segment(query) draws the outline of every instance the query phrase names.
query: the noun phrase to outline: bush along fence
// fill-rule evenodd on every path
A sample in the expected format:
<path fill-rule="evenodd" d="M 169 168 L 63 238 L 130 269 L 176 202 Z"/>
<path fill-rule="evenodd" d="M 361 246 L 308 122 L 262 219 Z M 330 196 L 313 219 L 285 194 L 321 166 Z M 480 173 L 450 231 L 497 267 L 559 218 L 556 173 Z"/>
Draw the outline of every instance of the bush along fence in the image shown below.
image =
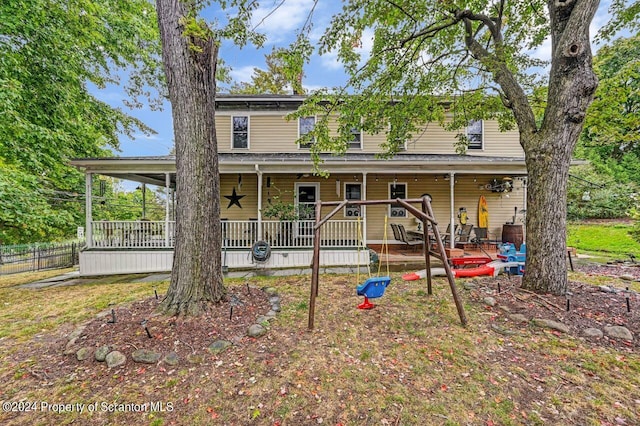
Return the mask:
<path fill-rule="evenodd" d="M 79 249 L 83 243 L 76 241 L 65 243 L 53 243 L 26 245 L 20 245 L 0 246 L 0 275 L 31 271 L 70 267 L 78 264 L 79 260 Z"/>

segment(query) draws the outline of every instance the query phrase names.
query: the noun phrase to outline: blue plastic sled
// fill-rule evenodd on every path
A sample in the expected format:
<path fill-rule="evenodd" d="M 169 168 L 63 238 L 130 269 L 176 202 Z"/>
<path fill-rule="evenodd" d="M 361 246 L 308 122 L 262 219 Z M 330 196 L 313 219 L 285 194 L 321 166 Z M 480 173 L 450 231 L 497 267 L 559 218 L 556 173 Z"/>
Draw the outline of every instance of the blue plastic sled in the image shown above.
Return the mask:
<path fill-rule="evenodd" d="M 390 284 L 391 278 L 387 276 L 381 277 L 373 277 L 368 279 L 361 285 L 357 286 L 357 295 L 365 297 L 364 302 L 357 307 L 360 309 L 370 309 L 376 306 L 368 301 L 369 297 L 370 299 L 382 297 L 385 291 L 387 286 Z"/>

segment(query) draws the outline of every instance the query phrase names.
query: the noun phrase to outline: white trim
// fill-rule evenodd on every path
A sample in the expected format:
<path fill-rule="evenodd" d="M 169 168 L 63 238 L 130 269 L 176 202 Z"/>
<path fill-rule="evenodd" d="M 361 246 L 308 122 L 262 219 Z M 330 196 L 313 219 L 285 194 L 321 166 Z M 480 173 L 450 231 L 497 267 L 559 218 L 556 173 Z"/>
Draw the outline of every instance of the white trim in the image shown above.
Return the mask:
<path fill-rule="evenodd" d="M 216 116 L 222 116 L 226 117 L 233 116 L 245 115 L 258 116 L 279 116 L 283 118 L 289 114 L 295 112 L 295 109 L 288 110 L 272 111 L 258 111 L 250 110 L 238 109 L 236 110 L 223 110 L 225 111 L 216 110 Z"/>
<path fill-rule="evenodd" d="M 391 186 L 394 185 L 404 185 L 405 187 L 405 198 L 407 198 L 407 195 L 409 191 L 408 184 L 409 183 L 403 182 L 395 182 L 391 181 L 393 182 L 388 182 L 388 195 L 389 199 L 393 199 L 391 197 Z M 389 204 L 388 209 L 388 216 L 391 218 L 407 218 L 408 216 L 407 210 L 403 208 L 404 212 L 404 216 L 392 216 L 392 212 L 391 210 L 392 206 L 393 205 Z"/>
<path fill-rule="evenodd" d="M 246 150 L 250 149 L 250 132 L 251 120 L 249 114 L 239 115 L 241 114 L 236 114 L 231 116 L 230 124 L 231 128 L 231 149 L 235 151 L 236 150 Z M 239 148 L 234 146 L 234 117 L 247 117 L 247 148 Z"/>
<path fill-rule="evenodd" d="M 361 151 L 364 150 L 364 132 L 361 126 L 357 129 L 359 130 L 360 138 L 360 147 L 358 148 L 349 146 L 354 142 L 349 141 L 348 143 L 349 145 L 346 150 L 352 150 L 350 151 L 359 150 Z M 356 133 L 351 132 L 351 129 L 350 132 L 353 136 Z"/>
<path fill-rule="evenodd" d="M 482 120 L 471 120 L 474 121 L 478 121 L 480 122 L 481 130 L 481 147 L 479 148 L 467 148 L 475 151 L 484 151 L 485 147 L 484 142 L 485 144 L 484 134 L 485 136 L 485 131 L 484 120 L 480 119 Z M 466 131 L 467 139 L 469 135 L 469 125 L 467 125 Z"/>
<path fill-rule="evenodd" d="M 314 129 L 317 122 L 317 115 L 312 116 L 299 117 L 297 121 L 297 128 L 298 132 L 297 139 L 298 141 L 301 137 L 300 128 L 300 119 L 305 118 L 310 118 L 312 117 L 314 120 Z M 298 150 L 307 151 L 311 148 L 309 147 L 303 147 L 299 144 L 297 144 L 297 148 Z M 312 143 L 311 144 L 315 143 L 315 139 Z"/>
<path fill-rule="evenodd" d="M 300 203 L 299 198 L 299 187 L 302 186 L 310 186 L 315 188 L 315 201 L 318 201 L 320 198 L 320 183 L 318 182 L 295 182 L 294 185 L 294 192 L 296 208 L 296 212 L 298 211 L 298 207 Z M 315 221 L 315 217 L 311 219 Z"/>
<path fill-rule="evenodd" d="M 359 201 L 363 199 L 363 190 L 364 186 L 362 182 L 344 182 L 343 187 L 343 189 L 344 199 L 347 200 L 346 196 L 347 196 L 346 186 L 349 185 L 359 185 L 360 187 L 360 197 Z M 343 210 L 343 217 L 352 219 L 358 216 L 348 216 L 347 214 L 347 210 L 346 206 Z M 355 206 L 357 207 L 360 214 L 362 217 L 362 207 L 364 206 Z"/>

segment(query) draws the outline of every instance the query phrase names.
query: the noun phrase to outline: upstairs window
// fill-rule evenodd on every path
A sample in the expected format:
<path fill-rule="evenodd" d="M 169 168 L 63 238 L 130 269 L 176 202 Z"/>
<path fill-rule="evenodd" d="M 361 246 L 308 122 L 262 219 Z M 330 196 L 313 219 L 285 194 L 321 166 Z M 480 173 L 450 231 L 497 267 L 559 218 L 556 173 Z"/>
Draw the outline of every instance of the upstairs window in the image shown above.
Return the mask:
<path fill-rule="evenodd" d="M 314 116 L 307 117 L 300 117 L 298 121 L 299 129 L 299 139 L 306 135 L 314 129 L 316 120 Z M 312 139 L 304 142 L 300 142 L 299 147 L 302 149 L 308 149 L 316 140 L 312 138 Z"/>
<path fill-rule="evenodd" d="M 245 149 L 249 148 L 249 116 L 232 116 L 232 148 L 237 149 Z"/>
<path fill-rule="evenodd" d="M 483 120 L 471 120 L 467 127 L 467 137 L 469 142 L 468 149 L 481 150 L 483 149 Z"/>

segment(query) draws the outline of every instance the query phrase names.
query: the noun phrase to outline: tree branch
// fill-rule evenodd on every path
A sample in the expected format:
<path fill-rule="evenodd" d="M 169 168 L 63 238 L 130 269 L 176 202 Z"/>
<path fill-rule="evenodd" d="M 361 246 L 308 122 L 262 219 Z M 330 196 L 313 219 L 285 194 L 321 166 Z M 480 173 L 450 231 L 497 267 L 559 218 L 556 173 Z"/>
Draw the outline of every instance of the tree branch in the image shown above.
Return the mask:
<path fill-rule="evenodd" d="M 504 59 L 500 57 L 500 51 L 499 46 L 496 46 L 497 54 L 492 54 L 479 43 L 475 38 L 472 22 L 473 20 L 470 16 L 474 17 L 489 28 L 497 29 L 489 18 L 479 14 L 474 14 L 468 11 L 459 11 L 455 13 L 462 18 L 466 33 L 465 42 L 472 55 L 491 71 L 495 80 L 501 87 L 507 99 L 503 98 L 503 103 L 509 106 L 513 112 L 521 134 L 534 134 L 537 130 L 534 113 L 529 104 L 526 94 L 507 65 Z M 493 32 L 491 32 L 494 44 L 498 45 L 502 40 L 502 36 L 500 33 L 497 39 Z"/>
<path fill-rule="evenodd" d="M 417 20 L 408 12 L 402 7 L 396 3 L 390 0 L 384 0 L 388 3 L 395 7 L 399 10 L 406 16 L 411 20 L 414 22 L 417 22 Z"/>

